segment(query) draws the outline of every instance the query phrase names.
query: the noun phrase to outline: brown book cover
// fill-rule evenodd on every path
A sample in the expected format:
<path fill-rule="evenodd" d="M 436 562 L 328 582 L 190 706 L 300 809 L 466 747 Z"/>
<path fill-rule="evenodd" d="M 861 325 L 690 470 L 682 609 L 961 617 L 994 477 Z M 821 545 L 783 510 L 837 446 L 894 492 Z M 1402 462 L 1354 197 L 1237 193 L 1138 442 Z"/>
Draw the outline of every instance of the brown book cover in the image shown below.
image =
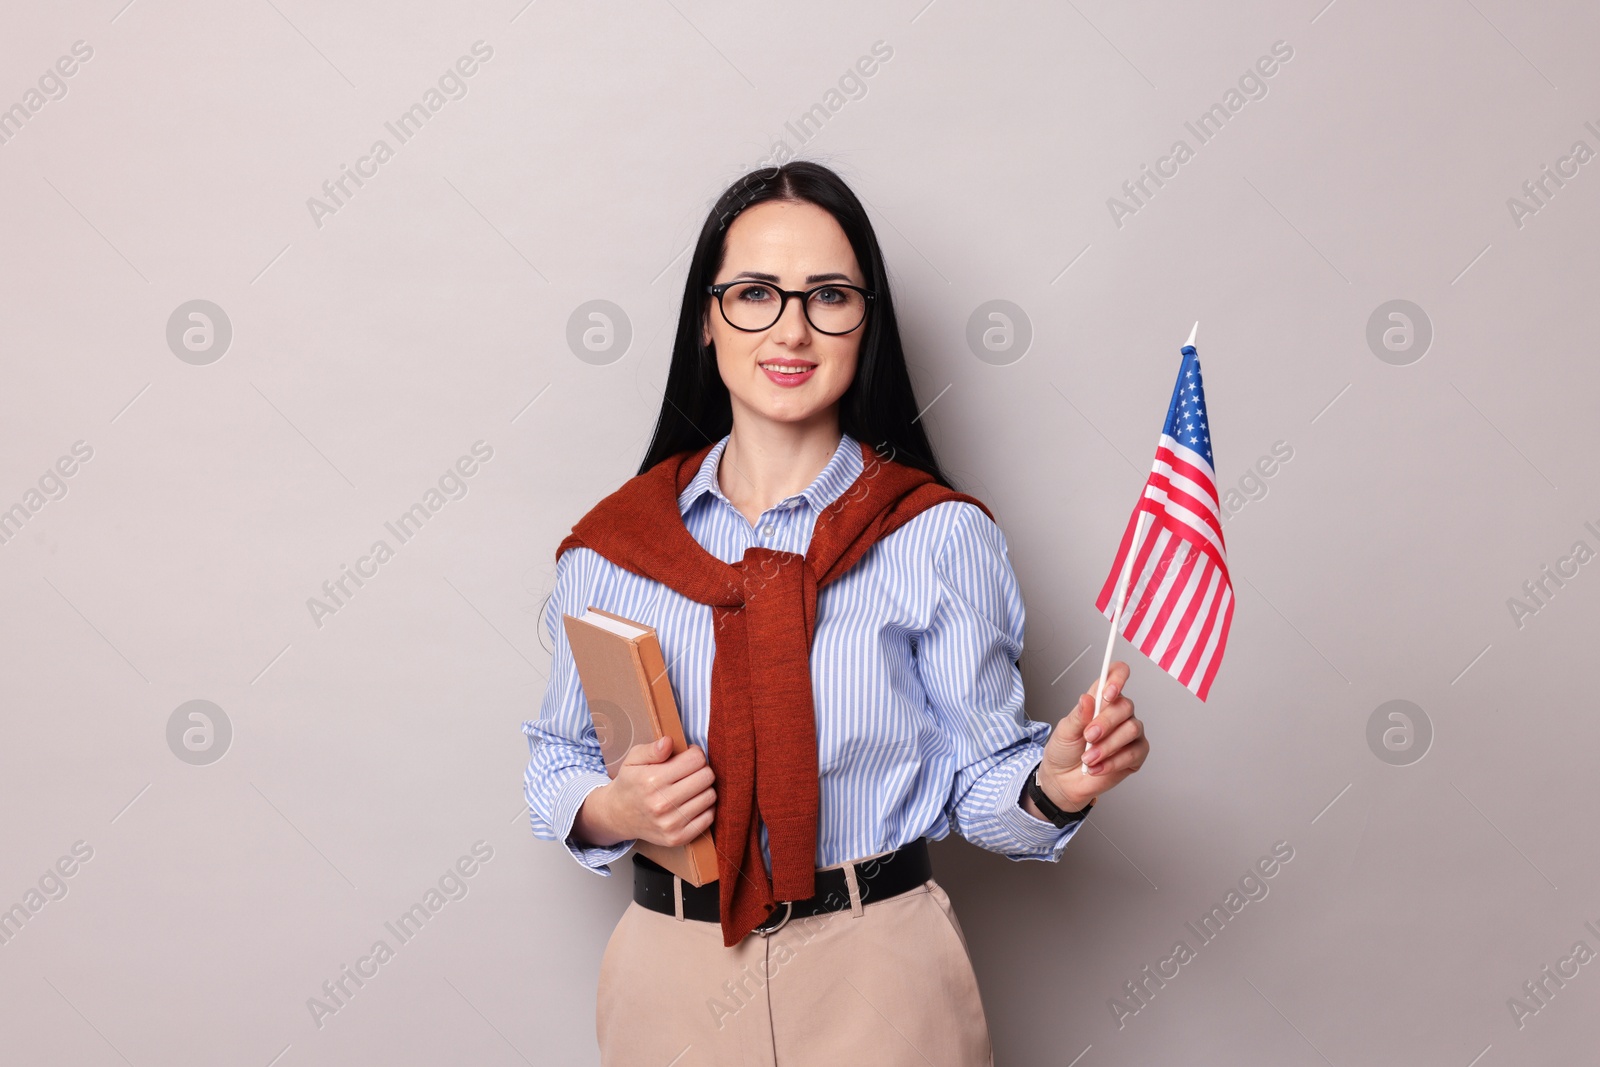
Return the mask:
<path fill-rule="evenodd" d="M 614 778 L 629 748 L 650 742 L 664 735 L 671 738 L 673 756 L 686 750 L 687 744 L 655 628 L 591 606 L 579 617 L 563 614 L 563 623 L 602 751 L 608 775 Z M 668 847 L 641 840 L 636 843 L 635 850 L 698 887 L 718 878 L 717 861 L 711 829 L 684 846 Z"/>

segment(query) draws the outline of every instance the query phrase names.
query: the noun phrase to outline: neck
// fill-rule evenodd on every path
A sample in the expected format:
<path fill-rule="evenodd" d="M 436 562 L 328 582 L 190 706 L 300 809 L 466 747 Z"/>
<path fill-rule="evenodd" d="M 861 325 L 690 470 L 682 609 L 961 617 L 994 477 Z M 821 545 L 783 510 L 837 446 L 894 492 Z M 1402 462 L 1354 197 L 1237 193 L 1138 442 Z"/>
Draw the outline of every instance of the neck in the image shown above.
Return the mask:
<path fill-rule="evenodd" d="M 768 420 L 755 421 L 735 419 L 719 464 L 718 481 L 724 494 L 752 524 L 775 503 L 808 487 L 834 455 L 842 436 L 836 415 L 806 423 L 785 423 Z"/>

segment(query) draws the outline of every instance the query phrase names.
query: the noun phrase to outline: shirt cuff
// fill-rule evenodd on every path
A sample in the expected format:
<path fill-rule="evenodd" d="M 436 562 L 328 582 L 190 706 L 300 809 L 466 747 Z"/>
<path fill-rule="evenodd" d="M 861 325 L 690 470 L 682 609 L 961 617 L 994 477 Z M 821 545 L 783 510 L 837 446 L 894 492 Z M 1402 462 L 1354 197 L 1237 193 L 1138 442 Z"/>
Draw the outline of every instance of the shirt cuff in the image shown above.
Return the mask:
<path fill-rule="evenodd" d="M 1022 806 L 1020 798 L 1027 777 L 1032 774 L 1037 762 L 1036 758 L 1017 763 L 1019 770 L 1012 775 L 1012 782 L 1000 795 L 1001 799 L 1010 798 L 1010 803 L 1004 805 L 996 813 L 1000 826 L 1017 842 L 1025 847 L 1024 851 L 1010 854 L 1010 858 L 1018 860 L 1031 859 L 1056 861 L 1067 844 L 1087 819 L 1087 815 L 1065 828 L 1058 829 L 1053 823 L 1035 817 Z"/>
<path fill-rule="evenodd" d="M 570 855 L 581 865 L 599 875 L 609 877 L 612 873 L 608 864 L 621 859 L 635 843 L 632 839 L 609 846 L 588 846 L 578 843 L 572 836 L 572 826 L 579 810 L 590 793 L 595 789 L 608 784 L 612 780 L 603 772 L 584 772 L 575 776 L 564 785 L 553 806 L 553 813 L 558 821 L 557 830 Z"/>

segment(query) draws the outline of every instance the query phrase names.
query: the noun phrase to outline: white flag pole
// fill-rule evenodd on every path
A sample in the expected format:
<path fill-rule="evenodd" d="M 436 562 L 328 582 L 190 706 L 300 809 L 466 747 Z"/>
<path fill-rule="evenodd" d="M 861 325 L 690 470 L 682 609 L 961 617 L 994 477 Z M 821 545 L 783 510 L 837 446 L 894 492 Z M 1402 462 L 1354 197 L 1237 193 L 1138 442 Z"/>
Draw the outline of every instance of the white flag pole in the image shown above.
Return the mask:
<path fill-rule="evenodd" d="M 1107 643 L 1103 659 L 1091 723 L 1100 712 L 1103 702 L 1103 694 L 1115 641 L 1125 601 L 1132 563 L 1139 549 L 1150 513 L 1141 509 L 1133 538 L 1118 580 L 1118 590 Z M 1088 774 L 1088 763 L 1084 761 L 1081 765 L 1082 772 Z"/>
<path fill-rule="evenodd" d="M 1093 714 L 1090 721 L 1097 717 L 1103 704 L 1103 695 L 1112 654 L 1126 598 L 1131 569 L 1144 535 L 1150 512 L 1141 510 L 1133 537 L 1118 580 L 1118 591 L 1100 674 Z M 1198 320 L 1192 329 L 1185 346 L 1192 346 L 1197 335 Z M 1082 773 L 1088 773 L 1088 766 L 1086 762 L 1081 764 Z"/>

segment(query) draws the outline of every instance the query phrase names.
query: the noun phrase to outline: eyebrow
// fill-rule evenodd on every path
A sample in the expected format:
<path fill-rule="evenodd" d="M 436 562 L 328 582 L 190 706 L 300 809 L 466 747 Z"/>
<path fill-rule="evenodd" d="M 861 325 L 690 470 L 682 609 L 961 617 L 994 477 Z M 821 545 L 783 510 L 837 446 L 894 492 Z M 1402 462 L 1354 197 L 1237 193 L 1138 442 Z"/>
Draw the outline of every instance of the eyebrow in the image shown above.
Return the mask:
<path fill-rule="evenodd" d="M 847 274 L 833 272 L 835 273 L 815 274 L 810 275 L 804 280 L 809 284 L 830 281 L 852 282 Z M 749 271 L 740 271 L 734 278 L 747 278 L 776 284 L 781 280 L 775 275 L 761 272 Z"/>

